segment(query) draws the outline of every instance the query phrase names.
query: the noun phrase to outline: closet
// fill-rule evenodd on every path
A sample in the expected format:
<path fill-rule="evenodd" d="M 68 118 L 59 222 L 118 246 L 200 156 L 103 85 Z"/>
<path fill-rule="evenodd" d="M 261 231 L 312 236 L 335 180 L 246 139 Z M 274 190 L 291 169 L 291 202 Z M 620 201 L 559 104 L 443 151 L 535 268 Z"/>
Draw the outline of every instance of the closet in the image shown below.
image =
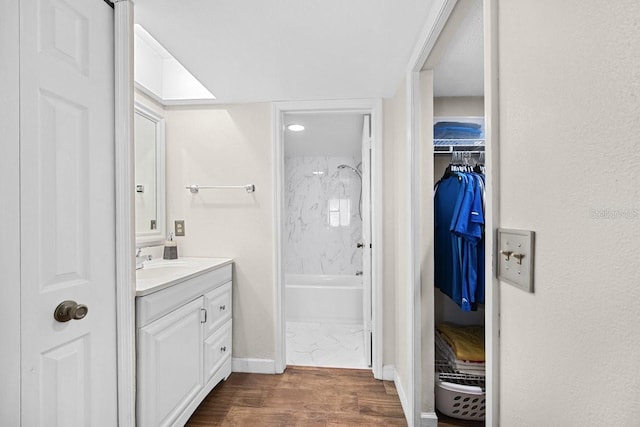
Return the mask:
<path fill-rule="evenodd" d="M 438 415 L 454 426 L 458 420 L 476 421 L 478 425 L 484 425 L 486 406 L 484 335 L 484 266 L 485 262 L 484 237 L 485 184 L 484 179 L 484 136 L 483 97 L 435 97 L 434 102 L 433 177 L 435 185 L 433 193 L 434 213 L 434 295 L 435 402 Z"/>

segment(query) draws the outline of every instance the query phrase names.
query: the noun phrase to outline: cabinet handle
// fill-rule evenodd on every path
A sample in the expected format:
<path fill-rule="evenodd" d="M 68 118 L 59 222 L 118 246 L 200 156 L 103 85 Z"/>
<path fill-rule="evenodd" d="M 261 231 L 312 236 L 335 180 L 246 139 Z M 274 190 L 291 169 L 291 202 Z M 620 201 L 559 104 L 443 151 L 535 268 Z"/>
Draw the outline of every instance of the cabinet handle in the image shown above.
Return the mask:
<path fill-rule="evenodd" d="M 226 346 L 224 346 L 220 348 L 221 353 L 222 352 L 226 352 Z"/>
<path fill-rule="evenodd" d="M 226 305 L 221 305 L 220 307 L 220 311 L 224 311 L 226 309 Z"/>

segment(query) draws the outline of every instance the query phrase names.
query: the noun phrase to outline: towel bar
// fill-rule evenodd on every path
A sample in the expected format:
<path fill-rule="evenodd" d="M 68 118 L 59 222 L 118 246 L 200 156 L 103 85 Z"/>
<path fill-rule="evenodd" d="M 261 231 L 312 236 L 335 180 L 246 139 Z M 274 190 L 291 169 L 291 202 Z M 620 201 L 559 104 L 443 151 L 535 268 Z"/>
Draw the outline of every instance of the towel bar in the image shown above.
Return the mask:
<path fill-rule="evenodd" d="M 201 189 L 244 189 L 248 193 L 255 192 L 255 185 L 251 184 L 239 186 L 200 186 L 195 184 L 193 185 L 184 187 L 187 189 L 193 194 L 197 194 Z"/>

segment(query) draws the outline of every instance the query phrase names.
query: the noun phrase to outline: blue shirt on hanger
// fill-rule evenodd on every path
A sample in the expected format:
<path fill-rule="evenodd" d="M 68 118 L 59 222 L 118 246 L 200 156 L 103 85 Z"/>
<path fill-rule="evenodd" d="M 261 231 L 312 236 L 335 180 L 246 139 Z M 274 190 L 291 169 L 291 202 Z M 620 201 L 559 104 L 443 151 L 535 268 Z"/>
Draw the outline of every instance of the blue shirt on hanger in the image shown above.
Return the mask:
<path fill-rule="evenodd" d="M 462 300 L 461 288 L 462 282 L 462 243 L 459 237 L 451 233 L 450 228 L 452 218 L 457 217 L 462 204 L 462 200 L 468 180 L 463 174 L 459 173 L 442 180 L 438 184 L 434 198 L 435 246 L 435 286 L 439 288 L 454 301 L 460 305 Z"/>

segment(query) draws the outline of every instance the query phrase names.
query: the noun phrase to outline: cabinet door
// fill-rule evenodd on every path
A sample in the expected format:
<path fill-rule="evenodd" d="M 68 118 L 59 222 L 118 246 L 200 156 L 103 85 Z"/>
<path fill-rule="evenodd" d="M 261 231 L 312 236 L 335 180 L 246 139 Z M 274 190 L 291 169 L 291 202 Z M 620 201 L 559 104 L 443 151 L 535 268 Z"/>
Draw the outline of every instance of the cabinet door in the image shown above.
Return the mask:
<path fill-rule="evenodd" d="M 200 297 L 144 327 L 139 329 L 138 372 L 138 426 L 158 427 L 170 425 L 175 419 L 194 398 L 203 387 L 203 328 L 201 323 L 203 298 Z"/>
<path fill-rule="evenodd" d="M 205 385 L 215 375 L 224 361 L 231 357 L 232 351 L 232 322 L 228 321 L 225 325 L 208 338 L 206 339 L 204 344 L 205 360 Z"/>
<path fill-rule="evenodd" d="M 205 325 L 205 337 L 209 337 L 210 334 L 231 318 L 232 300 L 232 282 L 229 282 L 209 292 L 204 295 L 205 301 L 205 308 L 207 311 L 207 321 Z"/>

